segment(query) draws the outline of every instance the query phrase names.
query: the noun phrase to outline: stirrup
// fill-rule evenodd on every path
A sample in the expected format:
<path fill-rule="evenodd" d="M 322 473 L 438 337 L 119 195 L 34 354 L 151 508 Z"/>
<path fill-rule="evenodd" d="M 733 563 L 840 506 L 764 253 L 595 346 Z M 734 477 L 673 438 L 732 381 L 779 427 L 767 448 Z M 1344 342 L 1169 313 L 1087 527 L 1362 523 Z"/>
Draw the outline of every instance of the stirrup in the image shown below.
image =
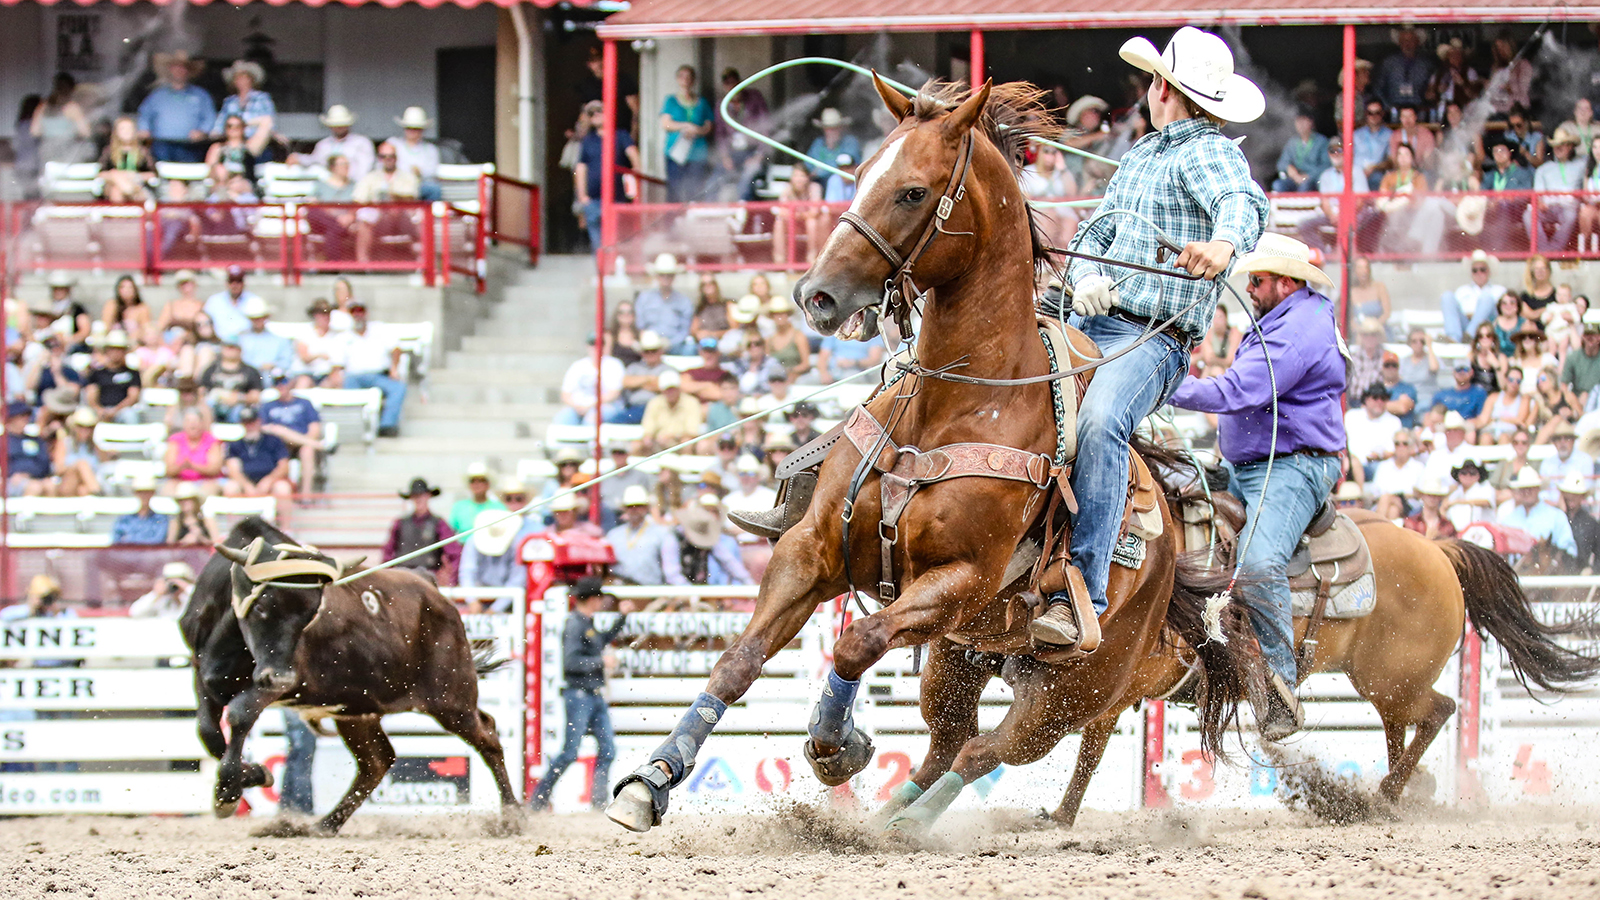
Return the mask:
<path fill-rule="evenodd" d="M 783 484 L 783 489 L 778 506 L 768 510 L 758 511 L 729 511 L 728 516 L 729 520 L 746 532 L 775 541 L 799 522 L 809 507 L 817 485 L 818 475 L 815 467 L 797 473 Z"/>
<path fill-rule="evenodd" d="M 1068 601 L 1049 604 L 1029 625 L 1029 633 L 1035 644 L 1051 650 L 1067 649 L 1083 655 L 1094 652 L 1101 643 L 1101 628 L 1081 572 L 1075 565 L 1062 562 L 1064 581 L 1056 590 L 1048 590 L 1047 596 L 1065 591 L 1069 597 Z M 1079 633 L 1077 640 L 1069 644 L 1060 644 L 1051 639 L 1057 636 L 1051 622 L 1045 621 L 1057 607 L 1066 607 L 1062 611 L 1070 616 Z M 1041 591 L 1057 586 L 1041 584 Z"/>

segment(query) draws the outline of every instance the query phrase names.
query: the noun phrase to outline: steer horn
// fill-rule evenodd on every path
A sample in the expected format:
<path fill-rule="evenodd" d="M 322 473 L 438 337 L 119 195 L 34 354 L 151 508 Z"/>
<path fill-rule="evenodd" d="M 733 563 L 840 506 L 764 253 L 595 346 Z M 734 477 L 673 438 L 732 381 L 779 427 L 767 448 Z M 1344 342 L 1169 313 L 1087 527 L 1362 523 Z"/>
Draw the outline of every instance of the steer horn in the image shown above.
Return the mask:
<path fill-rule="evenodd" d="M 248 563 L 248 558 L 244 551 L 219 543 L 213 547 L 217 553 L 235 564 L 243 565 Z"/>

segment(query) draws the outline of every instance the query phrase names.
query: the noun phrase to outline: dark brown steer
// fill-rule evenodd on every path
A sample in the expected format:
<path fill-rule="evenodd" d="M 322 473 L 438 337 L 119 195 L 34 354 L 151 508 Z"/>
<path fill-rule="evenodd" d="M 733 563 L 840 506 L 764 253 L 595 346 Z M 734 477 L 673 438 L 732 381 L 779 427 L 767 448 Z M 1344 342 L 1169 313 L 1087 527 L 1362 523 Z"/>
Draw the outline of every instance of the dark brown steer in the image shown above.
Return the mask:
<path fill-rule="evenodd" d="M 494 774 L 508 819 L 518 809 L 493 718 L 478 709 L 478 676 L 497 666 L 475 660 L 459 613 L 428 579 L 403 569 L 375 570 L 344 586 L 329 584 L 340 576 L 336 561 L 313 549 L 289 543 L 272 544 L 257 536 L 244 550 L 219 544 L 216 551 L 230 562 L 231 610 L 254 665 L 248 683 L 225 703 L 231 738 L 220 760 L 215 799 L 218 816 L 231 815 L 251 773 L 241 757 L 243 740 L 263 710 L 274 704 L 331 716 L 359 768 L 349 791 L 316 827 L 323 833 L 335 833 L 376 787 L 397 757 L 381 726 L 381 715 L 409 711 L 423 712 L 476 749 Z"/>

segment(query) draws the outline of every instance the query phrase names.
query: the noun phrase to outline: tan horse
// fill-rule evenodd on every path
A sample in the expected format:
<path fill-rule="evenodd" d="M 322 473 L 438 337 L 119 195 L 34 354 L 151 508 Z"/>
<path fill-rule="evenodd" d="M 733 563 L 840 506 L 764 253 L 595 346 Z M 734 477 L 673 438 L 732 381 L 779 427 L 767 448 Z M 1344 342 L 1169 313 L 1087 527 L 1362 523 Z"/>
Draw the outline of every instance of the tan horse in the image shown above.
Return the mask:
<path fill-rule="evenodd" d="M 730 705 L 751 688 L 765 662 L 790 642 L 822 603 L 854 586 L 891 603 L 847 626 L 834 647 L 834 670 L 814 715 L 805 754 L 822 781 L 838 785 L 866 767 L 872 756 L 871 742 L 852 722 L 853 697 L 862 675 L 890 649 L 928 643 L 972 625 L 1017 588 L 1005 573 L 1020 541 L 1038 530 L 1055 477 L 1056 429 L 1049 386 L 982 387 L 912 374 L 874 396 L 825 459 L 813 499 L 799 523 L 778 540 L 749 625 L 717 663 L 703 692 L 649 762 L 619 783 L 608 816 L 638 832 L 660 823 L 671 787 L 682 782 L 702 744 Z M 1035 273 L 1046 252 L 1017 179 L 1024 142 L 1048 123 L 1032 87 L 940 88 L 908 100 L 878 82 L 879 93 L 899 124 L 860 170 L 856 197 L 794 293 L 815 329 L 853 339 L 875 339 L 878 313 L 891 286 L 922 306 L 915 356 L 929 371 L 957 365 L 963 375 L 1010 379 L 1047 374 L 1051 368 L 1034 313 Z M 1096 688 L 1072 702 L 1079 725 L 1136 700 L 1133 677 L 1172 626 L 1198 645 L 1204 641 L 1198 590 L 1173 596 L 1176 530 L 1163 504 L 1164 535 L 1150 542 L 1142 568 L 1113 567 L 1102 645 L 1079 665 L 1094 672 Z M 1243 694 L 1244 664 L 1229 646 L 1214 643 L 1204 648 L 1207 741 L 1220 741 L 1224 723 Z M 882 480 L 888 471 L 920 482 L 895 525 L 882 531 Z M 965 708 L 967 692 L 947 697 L 924 693 L 929 708 Z"/>

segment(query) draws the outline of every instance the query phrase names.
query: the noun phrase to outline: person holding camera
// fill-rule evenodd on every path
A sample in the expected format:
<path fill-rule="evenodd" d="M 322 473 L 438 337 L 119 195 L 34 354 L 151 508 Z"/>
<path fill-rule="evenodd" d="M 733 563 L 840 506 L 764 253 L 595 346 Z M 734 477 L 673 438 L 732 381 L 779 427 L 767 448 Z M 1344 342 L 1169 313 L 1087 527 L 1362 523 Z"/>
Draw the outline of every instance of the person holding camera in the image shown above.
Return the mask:
<path fill-rule="evenodd" d="M 130 607 L 128 614 L 130 618 L 158 618 L 177 619 L 183 612 L 194 590 L 196 577 L 192 567 L 184 561 L 171 561 L 163 566 L 160 578 L 149 592 L 136 599 Z"/>

